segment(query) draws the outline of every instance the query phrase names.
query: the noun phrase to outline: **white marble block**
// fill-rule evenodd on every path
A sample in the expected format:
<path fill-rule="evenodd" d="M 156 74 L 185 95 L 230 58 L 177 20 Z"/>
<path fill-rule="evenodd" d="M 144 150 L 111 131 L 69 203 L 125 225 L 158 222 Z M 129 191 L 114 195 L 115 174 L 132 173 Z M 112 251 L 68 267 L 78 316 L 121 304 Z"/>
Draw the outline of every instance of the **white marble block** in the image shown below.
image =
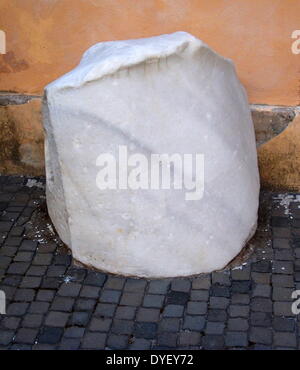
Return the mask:
<path fill-rule="evenodd" d="M 205 273 L 224 268 L 240 251 L 256 230 L 259 189 L 259 179 L 254 131 L 246 94 L 237 77 L 233 63 L 215 52 L 200 40 L 185 32 L 176 33 L 143 39 L 99 43 L 89 49 L 75 69 L 48 85 L 45 90 L 44 107 L 44 123 L 46 138 L 47 203 L 50 216 L 62 240 L 71 248 L 74 258 L 84 264 L 111 273 L 144 277 L 171 277 Z"/>

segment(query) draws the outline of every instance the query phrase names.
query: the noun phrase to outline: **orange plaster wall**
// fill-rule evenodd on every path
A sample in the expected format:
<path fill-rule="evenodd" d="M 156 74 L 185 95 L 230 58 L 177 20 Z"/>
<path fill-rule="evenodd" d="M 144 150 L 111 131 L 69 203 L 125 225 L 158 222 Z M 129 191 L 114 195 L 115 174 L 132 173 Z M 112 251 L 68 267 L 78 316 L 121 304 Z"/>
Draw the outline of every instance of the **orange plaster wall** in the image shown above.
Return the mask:
<path fill-rule="evenodd" d="M 37 94 L 41 94 L 44 86 L 49 82 L 73 68 L 79 61 L 82 54 L 88 47 L 100 41 L 144 37 L 182 30 L 190 32 L 207 43 L 217 51 L 235 62 L 239 76 L 246 88 L 251 103 L 282 105 L 300 105 L 300 54 L 296 55 L 291 52 L 292 39 L 291 35 L 293 31 L 300 28 L 300 0 L 294 0 L 0 0 L 0 29 L 6 32 L 7 53 L 0 56 L 0 91 L 7 91 Z"/>

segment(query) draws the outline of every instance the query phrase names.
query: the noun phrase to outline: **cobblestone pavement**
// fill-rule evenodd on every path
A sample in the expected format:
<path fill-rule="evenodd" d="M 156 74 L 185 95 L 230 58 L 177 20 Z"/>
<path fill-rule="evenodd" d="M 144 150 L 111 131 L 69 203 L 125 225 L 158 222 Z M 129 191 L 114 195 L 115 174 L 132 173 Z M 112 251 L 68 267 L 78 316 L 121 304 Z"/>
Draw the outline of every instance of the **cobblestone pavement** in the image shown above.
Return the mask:
<path fill-rule="evenodd" d="M 43 230 L 36 230 L 32 237 L 32 217 L 40 204 L 45 202 L 44 190 L 40 182 L 22 177 L 1 177 L 0 182 L 0 287 L 7 295 L 7 313 L 0 316 L 0 349 L 202 349 L 298 349 L 300 342 L 298 336 L 299 318 L 291 312 L 291 293 L 300 286 L 300 196 L 287 194 L 278 198 L 278 194 L 270 194 L 272 241 L 255 248 L 254 252 L 242 266 L 220 272 L 181 279 L 148 280 L 118 277 L 74 266 L 70 253 L 54 238 L 46 240 L 42 237 Z"/>

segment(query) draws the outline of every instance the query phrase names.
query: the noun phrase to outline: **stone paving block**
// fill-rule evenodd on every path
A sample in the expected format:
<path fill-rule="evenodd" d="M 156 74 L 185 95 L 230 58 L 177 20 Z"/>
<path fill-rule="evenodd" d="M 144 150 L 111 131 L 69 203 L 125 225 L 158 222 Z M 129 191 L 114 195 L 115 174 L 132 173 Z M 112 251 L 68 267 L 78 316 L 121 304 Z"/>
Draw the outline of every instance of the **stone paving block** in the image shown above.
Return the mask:
<path fill-rule="evenodd" d="M 96 300 L 92 299 L 89 299 L 83 298 L 81 299 L 77 299 L 75 303 L 74 309 L 77 311 L 92 311 L 93 309 L 96 305 Z"/>
<path fill-rule="evenodd" d="M 14 335 L 14 331 L 7 330 L 3 330 L 1 331 L 0 340 L 0 345 L 7 345 L 12 342 Z"/>
<path fill-rule="evenodd" d="M 73 308 L 75 300 L 73 298 L 69 297 L 64 297 L 56 296 L 51 306 L 51 310 L 56 311 L 71 312 Z"/>
<path fill-rule="evenodd" d="M 111 330 L 112 333 L 119 335 L 130 335 L 133 331 L 134 326 L 134 322 L 129 320 L 124 320 L 115 319 L 113 322 Z"/>
<path fill-rule="evenodd" d="M 84 335 L 82 343 L 81 348 L 86 349 L 95 349 L 99 350 L 100 349 L 104 349 L 107 335 L 103 333 L 89 332 L 88 332 Z"/>
<path fill-rule="evenodd" d="M 251 309 L 252 311 L 261 312 L 272 312 L 272 303 L 271 299 L 266 298 L 254 297 L 251 301 Z"/>
<path fill-rule="evenodd" d="M 253 290 L 253 297 L 262 297 L 269 298 L 271 295 L 271 286 L 266 284 L 256 284 Z"/>
<path fill-rule="evenodd" d="M 37 329 L 25 328 L 20 328 L 17 333 L 15 338 L 15 342 L 18 343 L 30 344 L 34 344 L 36 338 L 38 334 L 38 330 Z"/>
<path fill-rule="evenodd" d="M 179 334 L 178 342 L 180 346 L 187 347 L 197 345 L 199 345 L 201 340 L 201 334 L 198 332 L 186 331 L 184 331 Z"/>
<path fill-rule="evenodd" d="M 259 261 L 257 262 L 252 264 L 252 272 L 266 273 L 270 273 L 272 269 L 270 261 Z"/>
<path fill-rule="evenodd" d="M 189 292 L 191 288 L 191 281 L 187 279 L 176 279 L 172 281 L 171 286 L 171 290 L 179 292 Z"/>
<path fill-rule="evenodd" d="M 134 336 L 138 338 L 150 339 L 154 339 L 156 335 L 158 326 L 157 327 L 157 323 L 151 322 L 136 322 L 134 326 Z"/>
<path fill-rule="evenodd" d="M 107 346 L 111 349 L 119 350 L 126 349 L 128 346 L 129 345 L 128 340 L 129 340 L 128 336 L 124 335 L 120 335 L 110 334 L 108 337 L 107 342 Z"/>
<path fill-rule="evenodd" d="M 292 299 L 291 297 L 294 290 L 293 288 L 277 287 L 273 287 L 273 292 L 272 297 L 274 301 L 286 301 L 284 302 L 292 301 Z"/>
<path fill-rule="evenodd" d="M 65 274 L 66 268 L 66 267 L 62 265 L 58 265 L 56 266 L 49 266 L 49 268 L 47 270 L 47 276 L 52 277 L 61 277 Z"/>
<path fill-rule="evenodd" d="M 122 290 L 124 286 L 125 282 L 125 278 L 114 277 L 112 276 L 108 276 L 104 286 L 105 289 Z"/>
<path fill-rule="evenodd" d="M 271 275 L 272 274 L 268 273 L 252 272 L 251 275 L 252 281 L 258 284 L 270 284 L 271 279 Z"/>
<path fill-rule="evenodd" d="M 93 286 L 84 285 L 81 290 L 80 293 L 80 297 L 89 298 L 98 298 L 100 294 L 100 290 L 101 288 Z M 103 290 L 103 292 L 106 292 L 110 290 L 108 290 Z"/>
<path fill-rule="evenodd" d="M 165 306 L 163 312 L 163 316 L 168 317 L 181 317 L 183 314 L 184 310 L 184 306 L 180 305 L 171 305 L 173 304 Z"/>
<path fill-rule="evenodd" d="M 221 335 L 205 335 L 202 339 L 202 344 L 204 349 L 209 350 L 220 350 L 224 348 L 224 337 Z"/>
<path fill-rule="evenodd" d="M 54 327 L 43 327 L 38 337 L 38 343 L 41 344 L 55 344 L 59 343 L 63 333 L 63 329 L 62 328 Z"/>
<path fill-rule="evenodd" d="M 222 272 L 217 271 L 212 273 L 212 283 L 213 285 L 216 284 L 227 286 L 231 286 L 230 273 L 229 271 L 220 271 Z"/>
<path fill-rule="evenodd" d="M 96 307 L 95 314 L 99 316 L 112 317 L 113 317 L 116 310 L 116 304 L 98 303 Z"/>
<path fill-rule="evenodd" d="M 107 332 L 109 331 L 111 326 L 112 320 L 111 318 L 103 317 L 93 317 L 90 323 L 89 330 L 92 331 L 98 331 Z"/>
<path fill-rule="evenodd" d="M 188 302 L 187 307 L 187 313 L 191 315 L 202 315 L 206 314 L 207 310 L 207 303 L 205 302 Z"/>
<path fill-rule="evenodd" d="M 43 276 L 45 275 L 47 270 L 47 266 L 29 266 L 31 267 L 27 270 L 26 275 L 33 276 Z"/>
<path fill-rule="evenodd" d="M 67 338 L 80 338 L 84 335 L 85 329 L 86 328 L 76 327 L 78 326 L 74 326 L 66 328 L 65 333 L 64 331 L 64 336 Z"/>
<path fill-rule="evenodd" d="M 229 313 L 230 317 L 242 317 L 247 318 L 249 315 L 249 306 L 241 305 L 230 305 L 229 308 Z"/>
<path fill-rule="evenodd" d="M 291 302 L 274 302 L 274 306 L 273 304 L 274 310 L 274 314 L 277 316 L 288 316 L 292 317 L 296 316 L 292 313 L 291 309 L 292 307 Z"/>
<path fill-rule="evenodd" d="M 292 332 L 295 330 L 295 319 L 291 318 L 279 317 L 274 317 L 273 320 L 273 327 L 275 331 Z"/>
<path fill-rule="evenodd" d="M 290 261 L 294 260 L 294 258 L 293 251 L 290 249 L 282 249 L 284 250 L 277 249 L 279 250 L 275 250 L 275 259 L 278 260 L 286 261 Z"/>
<path fill-rule="evenodd" d="M 159 319 L 160 314 L 160 310 L 158 309 L 143 308 L 139 308 L 136 319 L 137 321 L 146 322 L 157 322 Z"/>
<path fill-rule="evenodd" d="M 32 260 L 33 256 L 33 252 L 19 252 L 15 255 L 14 260 L 16 262 L 30 262 Z"/>
<path fill-rule="evenodd" d="M 69 317 L 68 324 L 69 326 L 73 326 L 86 327 L 90 319 L 90 314 L 87 312 L 78 312 L 74 311 Z"/>
<path fill-rule="evenodd" d="M 46 289 L 58 289 L 61 284 L 61 280 L 59 278 L 55 277 L 44 277 L 42 281 L 41 288 Z"/>
<path fill-rule="evenodd" d="M 138 306 L 142 303 L 143 297 L 144 296 L 140 293 L 123 292 L 120 302 L 120 305 L 134 306 Z"/>
<path fill-rule="evenodd" d="M 62 350 L 78 350 L 80 346 L 81 341 L 79 340 L 81 339 L 71 338 L 63 338 L 60 344 L 59 349 Z"/>
<path fill-rule="evenodd" d="M 297 345 L 296 334 L 294 333 L 280 333 L 276 332 L 278 333 L 274 333 L 274 344 L 275 346 L 290 347 L 295 347 L 295 349 Z"/>
<path fill-rule="evenodd" d="M 15 294 L 14 299 L 17 302 L 30 302 L 34 300 L 35 294 L 35 290 L 31 289 L 18 289 Z"/>
<path fill-rule="evenodd" d="M 20 324 L 21 318 L 17 317 L 4 316 L 0 324 L 1 331 L 2 333 L 2 328 L 7 329 L 14 330 L 18 328 L 19 324 Z"/>
<path fill-rule="evenodd" d="M 176 347 L 177 343 L 177 333 L 159 333 L 157 343 L 158 341 L 158 345 L 172 348 Z"/>
<path fill-rule="evenodd" d="M 282 274 L 292 274 L 294 270 L 293 267 L 293 263 L 289 261 L 273 261 L 273 273 Z"/>
<path fill-rule="evenodd" d="M 21 284 L 20 285 L 21 288 L 31 288 L 35 289 L 39 287 L 41 284 L 41 277 L 25 276 L 22 280 Z"/>
<path fill-rule="evenodd" d="M 76 297 L 78 296 L 81 289 L 82 285 L 77 283 L 63 283 L 58 291 L 58 295 L 68 297 Z"/>
<path fill-rule="evenodd" d="M 221 309 L 225 309 L 227 308 L 229 304 L 229 300 L 228 298 L 220 297 L 210 297 L 209 306 L 211 308 Z"/>
<path fill-rule="evenodd" d="M 46 317 L 45 321 L 45 325 L 49 327 L 65 327 L 69 317 L 69 314 L 64 312 L 53 311 L 49 311 L 49 312 Z"/>
<path fill-rule="evenodd" d="M 211 296 L 222 297 L 230 297 L 230 290 L 227 286 L 223 286 L 218 284 L 215 284 L 211 286 L 210 290 L 210 294 Z"/>
<path fill-rule="evenodd" d="M 244 293 L 248 293 L 251 288 L 251 282 L 249 281 L 233 281 L 231 287 L 232 294 L 233 293 L 239 293 L 243 294 Z"/>
<path fill-rule="evenodd" d="M 209 295 L 209 291 L 207 290 L 191 290 L 190 300 L 193 301 L 208 301 Z"/>
<path fill-rule="evenodd" d="M 143 306 L 145 307 L 149 307 L 158 308 L 162 307 L 164 302 L 165 297 L 162 295 L 146 294 L 143 301 Z"/>
<path fill-rule="evenodd" d="M 208 334 L 213 334 L 218 335 L 223 334 L 223 333 L 225 329 L 225 323 L 219 322 L 212 322 L 208 321 L 205 328 L 205 333 Z"/>
<path fill-rule="evenodd" d="M 226 346 L 231 347 L 247 347 L 248 343 L 247 333 L 243 332 L 233 332 L 227 331 L 225 338 L 225 342 Z"/>
<path fill-rule="evenodd" d="M 149 350 L 151 347 L 151 341 L 149 340 L 139 338 L 135 338 L 132 344 L 130 344 L 129 348 L 132 350 Z"/>
<path fill-rule="evenodd" d="M 183 325 L 183 329 L 187 329 L 193 331 L 200 331 L 204 329 L 205 323 L 205 317 L 203 316 L 194 316 L 186 315 L 184 321 Z"/>
<path fill-rule="evenodd" d="M 245 280 L 250 280 L 250 271 L 251 271 L 249 266 L 238 269 L 233 269 L 231 272 L 231 276 L 232 280 L 244 281 Z"/>
<path fill-rule="evenodd" d="M 119 319 L 132 320 L 134 319 L 136 312 L 136 307 L 126 306 L 119 306 L 116 311 L 115 317 Z"/>
<path fill-rule="evenodd" d="M 192 289 L 209 289 L 211 285 L 211 276 L 209 275 L 203 275 L 203 276 L 196 278 L 193 279 L 192 284 Z"/>
<path fill-rule="evenodd" d="M 271 329 L 267 328 L 257 327 L 251 327 L 250 329 L 249 340 L 254 343 L 264 344 L 267 345 L 271 345 L 272 343 L 272 333 Z"/>
<path fill-rule="evenodd" d="M 38 244 L 38 242 L 31 240 L 23 240 L 22 242 L 19 250 L 22 251 L 24 251 L 35 252 L 37 248 Z"/>
<path fill-rule="evenodd" d="M 33 264 L 36 265 L 50 265 L 53 257 L 52 254 L 45 254 L 37 253 L 34 258 L 33 260 Z"/>
<path fill-rule="evenodd" d="M 247 320 L 243 318 L 230 318 L 228 321 L 227 325 L 227 329 L 230 331 L 247 331 L 249 327 L 248 320 Z"/>
<path fill-rule="evenodd" d="M 164 318 L 159 322 L 158 327 L 158 331 L 161 332 L 177 332 L 179 331 L 180 323 L 180 319 L 176 318 Z"/>
<path fill-rule="evenodd" d="M 23 275 L 24 275 L 28 268 L 29 268 L 30 264 L 27 262 L 12 262 L 9 267 L 7 272 L 10 274 Z M 1 258 L 2 260 L 2 257 Z"/>
<path fill-rule="evenodd" d="M 55 292 L 54 290 L 50 290 L 42 289 L 38 291 L 36 298 L 37 301 L 41 301 L 50 302 L 54 299 Z"/>
<path fill-rule="evenodd" d="M 168 279 L 165 279 L 161 280 L 156 280 L 150 281 L 148 289 L 148 293 L 155 294 L 166 294 L 170 285 L 170 280 Z"/>
<path fill-rule="evenodd" d="M 22 323 L 22 327 L 29 328 L 38 328 L 41 326 L 43 319 L 43 315 L 41 314 L 29 314 L 28 312 L 28 314 L 24 316 Z"/>
<path fill-rule="evenodd" d="M 267 327 L 271 326 L 272 320 L 272 318 L 271 313 L 259 312 L 252 312 L 250 317 L 250 321 L 251 325 L 256 326 L 260 326 Z"/>
<path fill-rule="evenodd" d="M 168 292 L 166 298 L 166 303 L 169 304 L 181 305 L 185 305 L 189 299 L 190 296 L 189 293 L 173 291 Z"/>
<path fill-rule="evenodd" d="M 294 287 L 294 280 L 292 275 L 272 274 L 272 284 L 273 286 L 290 287 Z"/>
<path fill-rule="evenodd" d="M 145 280 L 141 279 L 127 279 L 124 287 L 124 291 L 126 292 L 139 293 L 143 293 L 146 287 L 147 282 Z"/>
<path fill-rule="evenodd" d="M 21 303 L 12 303 L 8 306 L 7 311 L 7 315 L 16 316 L 20 316 L 24 315 L 27 310 L 29 303 L 23 303 L 19 302 Z"/>

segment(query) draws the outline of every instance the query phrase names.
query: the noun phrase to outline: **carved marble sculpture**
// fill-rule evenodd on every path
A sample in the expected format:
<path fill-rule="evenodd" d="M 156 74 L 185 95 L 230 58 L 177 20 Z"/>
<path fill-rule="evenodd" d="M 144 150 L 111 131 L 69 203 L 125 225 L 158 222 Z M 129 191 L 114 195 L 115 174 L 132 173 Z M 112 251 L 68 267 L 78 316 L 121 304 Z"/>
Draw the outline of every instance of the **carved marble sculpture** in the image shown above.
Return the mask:
<path fill-rule="evenodd" d="M 254 131 L 246 95 L 238 79 L 232 62 L 216 53 L 200 40 L 185 32 L 176 33 L 143 39 L 98 43 L 88 50 L 77 67 L 46 87 L 44 101 L 44 123 L 46 138 L 47 203 L 50 216 L 62 240 L 71 248 L 74 258 L 82 263 L 107 272 L 144 277 L 162 277 L 185 276 L 221 269 L 237 255 L 256 229 L 259 189 L 259 180 Z"/>

